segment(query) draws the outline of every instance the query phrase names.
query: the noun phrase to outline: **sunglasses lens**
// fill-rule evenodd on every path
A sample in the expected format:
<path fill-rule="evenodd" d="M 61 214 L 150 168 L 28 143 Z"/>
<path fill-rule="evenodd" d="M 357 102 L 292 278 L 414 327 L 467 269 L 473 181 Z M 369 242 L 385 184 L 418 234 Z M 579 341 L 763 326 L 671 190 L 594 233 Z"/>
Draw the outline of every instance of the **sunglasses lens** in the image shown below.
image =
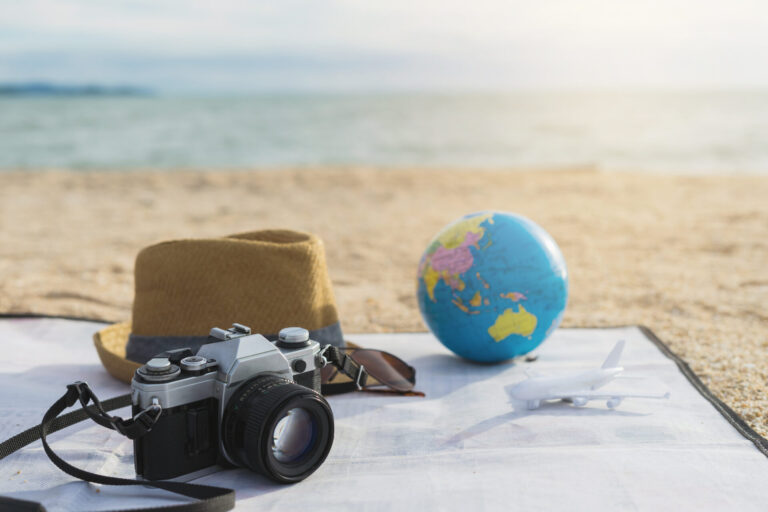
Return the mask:
<path fill-rule="evenodd" d="M 321 384 L 327 384 L 337 375 L 338 371 L 332 364 L 328 364 L 321 369 Z"/>
<path fill-rule="evenodd" d="M 364 366 L 369 375 L 386 386 L 398 391 L 407 391 L 412 390 L 415 382 L 415 374 L 414 369 L 398 358 L 390 354 L 376 350 L 366 349 L 356 349 L 349 352 L 355 361 Z"/>

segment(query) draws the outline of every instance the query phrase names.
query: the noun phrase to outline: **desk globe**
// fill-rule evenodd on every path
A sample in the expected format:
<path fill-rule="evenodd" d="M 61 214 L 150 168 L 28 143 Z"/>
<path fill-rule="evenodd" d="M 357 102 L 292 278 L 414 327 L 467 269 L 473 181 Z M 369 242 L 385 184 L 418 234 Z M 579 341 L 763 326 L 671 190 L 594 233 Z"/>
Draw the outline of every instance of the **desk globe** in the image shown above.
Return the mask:
<path fill-rule="evenodd" d="M 448 348 L 459 356 L 478 362 L 498 362 L 529 352 L 541 344 L 560 324 L 566 306 L 568 291 L 567 269 L 561 251 L 551 236 L 531 220 L 512 213 L 485 211 L 467 215 L 451 223 L 438 233 L 426 249 L 419 264 L 417 298 L 423 318 L 436 337 Z"/>

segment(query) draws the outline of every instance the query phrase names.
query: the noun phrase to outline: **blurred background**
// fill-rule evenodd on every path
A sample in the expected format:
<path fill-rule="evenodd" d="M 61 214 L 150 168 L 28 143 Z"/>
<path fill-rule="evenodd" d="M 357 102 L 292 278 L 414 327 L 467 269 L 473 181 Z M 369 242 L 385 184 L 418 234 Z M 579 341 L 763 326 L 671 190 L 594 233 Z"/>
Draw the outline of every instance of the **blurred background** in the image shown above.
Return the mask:
<path fill-rule="evenodd" d="M 288 1 L 277 4 L 241 1 L 123 1 L 96 3 L 83 0 L 2 1 L 0 23 L 0 169 L 242 168 L 329 165 L 351 165 L 510 168 L 584 167 L 615 170 L 676 172 L 764 172 L 768 167 L 768 75 L 767 8 L 761 1 L 564 1 L 530 2 L 486 0 L 471 3 L 438 1 Z"/>

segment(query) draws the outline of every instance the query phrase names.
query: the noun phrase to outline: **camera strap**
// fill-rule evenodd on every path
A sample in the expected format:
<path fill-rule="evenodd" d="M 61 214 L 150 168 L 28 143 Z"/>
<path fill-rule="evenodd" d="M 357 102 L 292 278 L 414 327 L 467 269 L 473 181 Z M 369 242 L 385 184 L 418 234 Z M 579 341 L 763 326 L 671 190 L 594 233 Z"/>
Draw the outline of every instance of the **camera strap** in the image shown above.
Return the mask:
<path fill-rule="evenodd" d="M 59 457 L 52 449 L 47 440 L 47 435 L 89 418 L 107 428 L 115 430 L 131 439 L 135 439 L 150 431 L 162 411 L 159 406 L 151 406 L 130 419 L 108 415 L 107 412 L 131 405 L 131 394 L 123 395 L 101 402 L 86 383 L 78 381 L 67 386 L 67 392 L 49 408 L 40 424 L 12 437 L 0 444 L 0 460 L 37 440 L 41 439 L 45 451 L 51 461 L 60 469 L 71 476 L 86 481 L 106 485 L 139 485 L 158 488 L 199 500 L 195 502 L 155 507 L 130 509 L 145 512 L 225 512 L 235 507 L 235 491 L 231 489 L 182 482 L 137 480 L 113 477 L 87 472 L 71 465 Z M 367 382 L 368 374 L 365 368 L 342 351 L 331 345 L 325 345 L 320 355 L 324 365 L 332 364 L 352 380 L 344 383 L 326 384 L 322 386 L 322 394 L 333 394 L 362 389 Z M 47 512 L 41 503 L 0 496 L 0 512 L 22 511 Z M 79 401 L 83 409 L 59 416 L 65 409 L 74 406 Z"/>
<path fill-rule="evenodd" d="M 329 344 L 324 346 L 321 350 L 320 355 L 324 366 L 329 363 L 334 365 L 342 373 L 352 380 L 348 382 L 321 384 L 321 390 L 323 395 L 329 395 L 361 390 L 366 384 L 369 375 L 364 366 L 359 364 L 350 356 L 335 346 Z"/>
<path fill-rule="evenodd" d="M 131 397 L 129 393 L 100 403 L 86 383 L 77 382 L 67 386 L 67 392 L 48 409 L 40 425 L 29 429 L 7 440 L 0 445 L 0 460 L 38 439 L 42 440 L 43 447 L 50 460 L 61 470 L 72 476 L 85 481 L 107 485 L 139 485 L 159 488 L 198 500 L 194 502 L 137 509 L 130 509 L 145 512 L 221 512 L 231 510 L 235 505 L 235 490 L 205 485 L 168 481 L 147 481 L 112 477 L 88 472 L 72 466 L 57 455 L 48 444 L 47 435 L 89 418 L 106 427 L 120 432 L 127 436 L 138 435 L 140 431 L 146 429 L 149 422 L 154 423 L 149 411 L 145 417 L 141 414 L 132 419 L 126 420 L 107 415 L 105 412 L 131 405 Z M 0 512 L 21 511 L 45 512 L 46 510 L 40 503 L 0 496 Z M 74 405 L 79 399 L 83 409 L 59 416 L 65 409 Z M 93 401 L 94 405 L 88 405 L 88 401 Z"/>

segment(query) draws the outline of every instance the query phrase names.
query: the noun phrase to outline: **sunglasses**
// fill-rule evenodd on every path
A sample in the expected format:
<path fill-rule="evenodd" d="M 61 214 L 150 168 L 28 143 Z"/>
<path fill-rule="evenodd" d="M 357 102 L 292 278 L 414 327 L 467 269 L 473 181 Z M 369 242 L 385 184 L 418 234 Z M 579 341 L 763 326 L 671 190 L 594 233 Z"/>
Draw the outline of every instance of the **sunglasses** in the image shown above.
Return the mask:
<path fill-rule="evenodd" d="M 346 347 L 338 349 L 344 352 L 358 364 L 364 367 L 369 376 L 367 384 L 361 390 L 371 392 L 393 393 L 410 396 L 425 396 L 422 392 L 414 391 L 415 379 L 415 369 L 393 354 L 380 350 L 361 348 Z M 321 381 L 324 395 L 335 394 L 349 390 L 349 388 L 332 382 L 339 374 L 339 369 L 332 365 L 327 365 L 321 369 Z"/>

